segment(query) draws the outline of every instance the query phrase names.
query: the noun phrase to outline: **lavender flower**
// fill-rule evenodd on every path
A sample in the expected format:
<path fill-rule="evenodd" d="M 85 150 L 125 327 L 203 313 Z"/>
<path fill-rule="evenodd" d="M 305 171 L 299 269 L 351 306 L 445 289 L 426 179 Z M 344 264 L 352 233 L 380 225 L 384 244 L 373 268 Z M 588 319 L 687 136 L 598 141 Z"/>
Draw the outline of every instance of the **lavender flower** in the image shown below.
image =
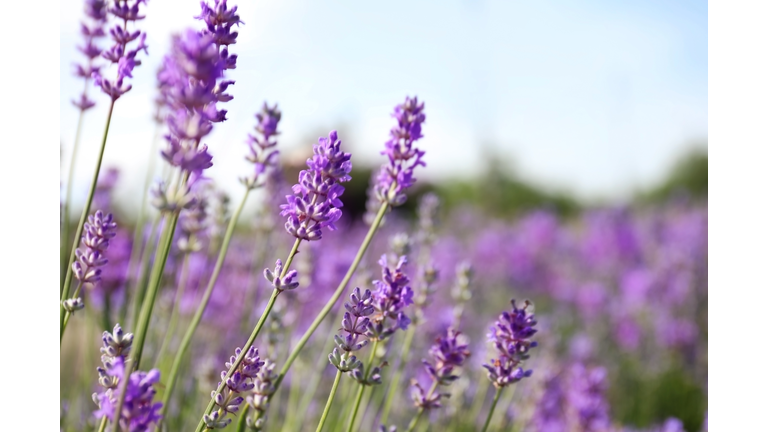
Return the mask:
<path fill-rule="evenodd" d="M 413 303 L 413 292 L 409 284 L 410 280 L 403 271 L 403 267 L 408 263 L 405 256 L 400 257 L 396 267 L 392 269 L 388 267 L 386 255 L 383 255 L 379 261 L 382 271 L 382 280 L 373 281 L 377 289 L 373 294 L 373 304 L 375 311 L 373 317 L 368 324 L 368 330 L 367 334 L 369 338 L 380 341 L 386 339 L 399 329 L 405 330 L 411 321 L 403 312 L 406 307 Z M 387 326 L 387 319 L 392 320 L 391 324 Z"/>
<path fill-rule="evenodd" d="M 241 395 L 256 387 L 254 382 L 264 363 L 260 359 L 257 348 L 251 347 L 244 356 L 242 361 L 234 373 L 227 379 L 227 373 L 243 350 L 238 347 L 235 351 L 235 355 L 230 357 L 229 361 L 224 364 L 227 369 L 221 372 L 221 376 L 226 385 L 223 392 L 212 391 L 211 395 L 218 409 L 210 415 L 204 415 L 204 421 L 208 429 L 218 429 L 226 427 L 231 422 L 231 418 L 227 418 L 228 413 L 234 413 L 238 412 L 240 406 L 245 399 Z"/>
<path fill-rule="evenodd" d="M 114 237 L 116 233 L 117 225 L 113 220 L 112 213 L 105 215 L 98 209 L 94 214 L 89 216 L 84 226 L 84 233 L 82 237 L 82 246 L 76 252 L 76 260 L 72 265 L 74 276 L 82 283 L 96 284 L 100 279 L 101 269 L 99 268 L 105 265 L 107 261 L 104 255 L 109 245 L 110 239 Z"/>
<path fill-rule="evenodd" d="M 261 174 L 265 173 L 268 169 L 277 167 L 277 158 L 280 153 L 272 148 L 277 145 L 277 141 L 272 138 L 279 134 L 277 127 L 281 117 L 281 113 L 276 106 L 270 108 L 265 101 L 260 113 L 255 114 L 258 121 L 256 128 L 256 136 L 248 135 L 248 142 L 250 153 L 245 159 L 254 164 L 254 172 L 248 177 L 241 178 L 241 181 L 247 188 L 252 189 L 262 186 L 266 182 L 266 178 L 261 178 Z"/>
<path fill-rule="evenodd" d="M 372 294 L 370 290 L 361 291 L 357 286 L 350 295 L 350 302 L 345 303 L 345 307 L 346 311 L 343 316 L 341 331 L 347 334 L 345 336 L 335 335 L 334 340 L 336 346 L 331 354 L 329 354 L 329 361 L 338 369 L 343 372 L 348 372 L 359 370 L 363 367 L 362 363 L 351 353 L 359 350 L 368 344 L 368 340 L 360 340 L 365 334 L 370 321 L 368 317 L 374 312 L 373 301 Z"/>
<path fill-rule="evenodd" d="M 104 58 L 117 66 L 117 75 L 115 80 L 109 80 L 103 77 L 100 70 L 94 70 L 91 75 L 96 86 L 101 88 L 104 93 L 110 96 L 113 102 L 130 90 L 132 86 L 123 82 L 127 78 L 132 78 L 133 69 L 142 63 L 136 57 L 141 50 L 147 53 L 146 34 L 139 30 L 133 31 L 128 30 L 128 23 L 140 20 L 145 17 L 139 13 L 139 6 L 147 0 L 135 0 L 132 4 L 130 0 L 116 2 L 109 10 L 110 14 L 123 22 L 117 23 L 109 32 L 115 45 L 101 53 Z M 133 49 L 128 49 L 128 44 L 137 41 Z"/>
<path fill-rule="evenodd" d="M 238 33 L 232 29 L 235 25 L 239 26 L 242 22 L 237 14 L 237 6 L 228 9 L 226 0 L 214 0 L 213 6 L 201 1 L 201 14 L 195 18 L 205 22 L 207 28 L 201 32 L 212 37 L 217 47 L 220 51 L 220 55 L 226 69 L 235 69 L 236 65 L 237 55 L 229 55 L 228 46 L 231 44 L 235 44 Z"/>
<path fill-rule="evenodd" d="M 281 276 L 283 269 L 283 263 L 279 258 L 276 262 L 274 273 L 268 268 L 264 270 L 264 277 L 272 284 L 273 288 L 280 292 L 287 290 L 293 290 L 299 286 L 299 282 L 295 280 L 298 276 L 298 272 L 295 270 L 291 270 L 286 273 L 285 276 Z"/>
<path fill-rule="evenodd" d="M 269 360 L 265 360 L 264 364 L 256 376 L 253 381 L 254 387 L 251 395 L 246 397 L 246 403 L 258 413 L 256 422 L 250 416 L 246 420 L 246 425 L 250 430 L 261 431 L 266 421 L 266 412 L 268 408 L 270 399 L 276 390 L 275 382 L 278 378 L 278 374 L 274 372 L 276 364 Z"/>
<path fill-rule="evenodd" d="M 439 337 L 434 345 L 430 348 L 429 353 L 433 360 L 433 364 L 423 358 L 422 362 L 434 384 L 434 390 L 439 385 L 448 386 L 459 377 L 453 373 L 454 369 L 463 365 L 466 359 L 470 354 L 467 343 L 459 342 L 459 332 L 449 327 L 445 337 Z M 415 379 L 413 385 L 412 398 L 417 408 L 430 409 L 441 407 L 440 398 L 449 397 L 449 393 L 426 392 Z"/>
<path fill-rule="evenodd" d="M 97 368 L 99 384 L 105 389 L 102 393 L 93 393 L 93 400 L 100 408 L 94 412 L 94 417 L 99 418 L 105 416 L 111 421 L 115 421 L 118 383 L 125 378 L 125 362 L 132 345 L 133 339 L 133 333 L 124 333 L 120 325 L 116 324 L 112 333 L 104 330 L 101 349 L 103 367 Z M 159 382 L 160 374 L 158 370 L 154 369 L 148 372 L 136 371 L 130 375 L 126 392 L 126 396 L 122 411 L 119 416 L 119 424 L 122 429 L 132 432 L 142 432 L 150 430 L 160 419 L 159 412 L 163 403 L 152 403 L 156 392 L 153 385 Z"/>
<path fill-rule="evenodd" d="M 88 60 L 85 64 L 75 64 L 75 75 L 86 80 L 90 79 L 93 73 L 99 71 L 99 66 L 94 64 L 94 60 L 101 55 L 102 49 L 96 44 L 96 40 L 105 36 L 104 27 L 106 23 L 107 15 L 106 1 L 100 0 L 85 0 L 85 15 L 90 18 L 91 25 L 81 22 L 81 34 L 84 39 L 84 44 L 78 48 Z M 95 105 L 94 101 L 88 98 L 86 90 L 84 90 L 79 99 L 71 102 L 82 111 L 89 109 Z"/>
<path fill-rule="evenodd" d="M 342 216 L 339 208 L 344 205 L 339 198 L 344 193 L 344 187 L 338 183 L 350 180 L 351 162 L 351 155 L 340 150 L 341 142 L 338 138 L 336 131 L 331 131 L 328 138 L 321 137 L 313 148 L 313 157 L 307 160 L 308 170 L 302 170 L 299 175 L 299 183 L 293 186 L 294 195 L 286 196 L 288 203 L 280 206 L 282 210 L 280 214 L 288 217 L 285 227 L 288 233 L 299 239 L 310 241 L 322 239 L 322 228 L 327 227 L 332 231 L 336 229 L 334 223 Z"/>
<path fill-rule="evenodd" d="M 530 339 L 536 332 L 534 314 L 526 312 L 531 302 L 526 300 L 523 308 L 518 308 L 515 299 L 511 300 L 512 308 L 511 312 L 504 311 L 490 330 L 488 337 L 498 352 L 499 358 L 491 360 L 489 364 L 482 365 L 488 370 L 488 377 L 497 388 L 505 387 L 532 375 L 532 370 L 524 371 L 520 366 L 529 356 L 528 351 L 538 344 Z"/>
<path fill-rule="evenodd" d="M 379 202 L 395 206 L 403 204 L 406 199 L 405 190 L 412 186 L 416 180 L 413 176 L 414 169 L 419 165 L 426 166 L 422 158 L 425 152 L 413 146 L 414 142 L 422 138 L 421 125 L 425 120 L 424 103 L 419 103 L 417 97 L 411 98 L 406 96 L 405 103 L 396 106 L 393 115 L 399 124 L 390 130 L 390 140 L 385 143 L 385 150 L 381 153 L 388 157 L 388 163 L 382 167 L 378 175 L 374 189 Z"/>

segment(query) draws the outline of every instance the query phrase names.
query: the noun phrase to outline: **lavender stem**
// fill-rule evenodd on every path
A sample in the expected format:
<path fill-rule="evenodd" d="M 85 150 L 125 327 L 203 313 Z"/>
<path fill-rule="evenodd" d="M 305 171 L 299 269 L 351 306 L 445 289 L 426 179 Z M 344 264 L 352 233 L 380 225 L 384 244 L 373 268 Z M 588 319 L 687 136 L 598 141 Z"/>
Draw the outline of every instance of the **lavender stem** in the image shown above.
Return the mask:
<path fill-rule="evenodd" d="M 189 346 L 203 315 L 213 291 L 216 282 L 224 262 L 235 227 L 244 207 L 250 192 L 251 188 L 246 188 L 243 198 L 229 222 L 220 249 L 214 268 L 203 296 L 176 353 L 166 386 L 166 390 L 163 399 L 163 406 L 160 412 L 161 417 L 165 415 L 169 401 L 175 387 L 177 376 L 184 356 Z M 250 347 L 250 343 L 243 351 L 243 357 Z M 158 424 L 157 429 L 160 430 L 162 419 Z M 226 379 L 221 382 L 225 384 Z M 224 389 L 220 388 L 219 393 Z M 237 365 L 232 367 L 236 369 Z"/>
<path fill-rule="evenodd" d="M 241 353 L 237 358 L 226 375 L 222 380 L 216 391 L 217 393 L 221 393 L 226 385 L 226 380 L 231 377 L 234 372 L 239 366 L 248 350 L 253 344 L 256 338 L 260 332 L 268 316 L 271 311 L 280 292 L 278 289 L 274 289 L 265 309 L 243 348 Z M 280 276 L 285 276 L 297 252 L 302 240 L 297 238 L 287 258 Z M 212 398 L 205 411 L 204 415 L 209 415 L 211 412 L 215 403 Z M 196 430 L 196 432 L 202 432 L 205 427 L 204 418 L 202 416 Z"/>
<path fill-rule="evenodd" d="M 106 415 L 104 416 L 102 416 L 99 427 L 97 432 L 104 432 L 106 429 L 108 423 L 108 419 Z"/>
<path fill-rule="evenodd" d="M 338 386 L 342 373 L 341 369 L 337 369 L 337 371 L 333 385 L 326 404 L 319 423 L 316 429 L 316 432 L 321 432 L 327 418 L 331 406 L 337 390 Z"/>
<path fill-rule="evenodd" d="M 364 391 L 367 386 L 360 384 L 357 392 L 353 410 L 347 428 L 347 432 L 351 432 L 353 429 L 357 415 Z M 366 371 L 364 376 L 364 380 L 367 381 L 373 368 L 373 363 L 378 346 L 380 340 L 376 339 L 373 344 L 366 367 Z"/>
<path fill-rule="evenodd" d="M 490 424 L 490 422 L 496 406 L 498 402 L 502 387 L 497 387 L 495 393 L 494 398 L 492 403 L 487 417 L 483 427 L 482 432 L 486 432 Z"/>
<path fill-rule="evenodd" d="M 164 339 L 158 352 L 155 359 L 155 367 L 159 367 L 163 355 L 170 344 L 175 332 L 175 328 L 178 322 L 179 310 L 179 305 L 183 297 L 187 284 L 189 269 L 190 253 L 185 253 L 180 276 L 173 305 L 171 314 Z"/>
<path fill-rule="evenodd" d="M 61 336 L 63 339 L 64 327 L 65 311 L 63 303 L 69 296 L 69 287 L 73 274 L 72 265 L 75 259 L 76 251 L 79 246 L 84 227 L 94 195 L 106 144 L 114 106 L 114 99 L 110 104 L 106 124 L 98 157 L 87 200 L 84 206 L 76 231 L 67 266 L 67 272 L 61 292 L 60 317 Z"/>
<path fill-rule="evenodd" d="M 159 232 L 158 228 L 163 217 L 159 213 L 150 228 L 150 234 L 145 247 L 143 249 L 139 268 L 135 278 L 135 282 L 131 291 L 135 291 L 133 300 L 131 325 L 135 328 L 138 322 L 142 304 L 145 296 L 149 266 L 149 262 L 153 252 L 156 251 L 158 246 L 156 241 Z M 131 287 L 127 285 L 126 290 L 127 292 Z"/>

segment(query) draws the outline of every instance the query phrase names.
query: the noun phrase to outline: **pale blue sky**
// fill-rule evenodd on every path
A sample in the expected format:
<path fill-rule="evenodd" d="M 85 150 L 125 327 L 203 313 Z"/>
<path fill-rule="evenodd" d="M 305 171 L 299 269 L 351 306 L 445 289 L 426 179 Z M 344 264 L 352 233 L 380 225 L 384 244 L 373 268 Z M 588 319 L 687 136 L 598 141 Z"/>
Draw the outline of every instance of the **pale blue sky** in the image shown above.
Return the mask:
<path fill-rule="evenodd" d="M 232 72 L 234 100 L 227 104 L 230 120 L 218 126 L 207 141 L 215 158 L 211 176 L 231 191 L 238 190 L 237 177 L 246 171 L 244 137 L 253 127 L 253 115 L 263 100 L 279 103 L 285 116 L 281 127 L 286 150 L 310 144 L 310 134 L 339 127 L 347 133 L 342 138 L 354 161 L 375 163 L 392 122 L 389 112 L 408 93 L 426 101 L 427 122 L 424 128 L 428 167 L 420 176 L 437 180 L 451 176 L 468 176 L 483 170 L 482 145 L 491 146 L 514 162 L 514 167 L 531 179 L 587 197 L 617 197 L 657 179 L 690 144 L 707 138 L 707 3 L 702 1 L 393 1 L 381 2 L 359 1 L 240 1 L 236 3 L 245 23 L 233 51 L 239 54 L 238 69 Z M 121 191 L 136 194 L 153 131 L 151 116 L 155 71 L 168 46 L 170 33 L 201 24 L 191 18 L 200 10 L 198 1 L 151 0 L 142 27 L 147 30 L 150 56 L 135 73 L 134 89 L 117 103 L 104 163 L 122 166 L 125 176 Z M 61 6 L 61 137 L 67 162 L 78 113 L 68 104 L 83 85 L 70 75 L 71 63 L 79 59 L 75 48 L 82 1 L 64 0 Z M 104 97 L 86 119 L 76 188 L 85 190 L 106 114 Z"/>

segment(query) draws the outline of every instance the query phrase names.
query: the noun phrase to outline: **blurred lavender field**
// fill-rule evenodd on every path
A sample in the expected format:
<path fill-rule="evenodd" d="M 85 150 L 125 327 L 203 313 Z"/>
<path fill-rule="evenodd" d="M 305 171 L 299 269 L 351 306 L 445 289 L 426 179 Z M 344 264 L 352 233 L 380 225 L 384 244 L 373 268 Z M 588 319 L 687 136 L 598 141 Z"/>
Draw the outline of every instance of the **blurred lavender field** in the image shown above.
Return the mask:
<path fill-rule="evenodd" d="M 141 115 L 154 120 L 154 136 L 139 178 L 99 159 L 96 167 L 74 164 L 77 175 L 62 169 L 61 326 L 61 431 L 147 430 L 386 431 L 592 431 L 697 432 L 707 430 L 708 270 L 707 155 L 702 151 L 687 152 L 664 176 L 619 198 L 599 202 L 534 181 L 510 167 L 506 155 L 478 155 L 473 144 L 465 147 L 484 167 L 475 175 L 441 179 L 429 176 L 435 147 L 422 146 L 421 137 L 433 134 L 429 103 L 403 95 L 392 101 L 391 130 L 375 144 L 382 157 L 358 162 L 342 128 L 300 142 L 289 151 L 283 151 L 284 107 L 248 100 L 254 126 L 246 145 L 217 142 L 212 130 L 227 129 L 225 102 L 250 96 L 235 92 L 227 78 L 248 53 L 236 53 L 238 33 L 246 30 L 233 3 L 219 0 L 202 3 L 198 18 L 187 20 L 190 30 L 175 35 L 167 53 L 159 53 L 155 104 L 144 107 Z M 87 2 L 82 33 L 84 60 L 75 73 L 87 85 L 72 110 L 109 110 L 101 150 L 110 148 L 109 120 L 119 109 L 146 52 L 142 21 L 146 1 Z M 220 146 L 241 149 L 250 167 L 242 172 L 227 171 L 226 186 L 207 176 Z M 94 176 L 85 208 L 79 203 L 86 191 L 73 190 L 73 178 Z M 118 190 L 140 190 L 140 196 L 125 197 Z M 242 182 L 234 197 L 231 180 Z"/>

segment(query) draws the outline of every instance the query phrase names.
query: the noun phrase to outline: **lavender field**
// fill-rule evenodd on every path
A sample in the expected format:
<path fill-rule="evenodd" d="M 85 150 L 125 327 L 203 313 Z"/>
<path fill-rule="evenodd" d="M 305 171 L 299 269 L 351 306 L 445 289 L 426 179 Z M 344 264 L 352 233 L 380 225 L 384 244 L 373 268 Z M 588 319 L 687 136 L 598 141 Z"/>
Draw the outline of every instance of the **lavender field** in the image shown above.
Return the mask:
<path fill-rule="evenodd" d="M 84 1 L 79 62 L 75 71 L 85 90 L 74 98 L 71 109 L 79 113 L 76 136 L 62 157 L 72 158 L 62 176 L 60 311 L 60 415 L 62 431 L 343 431 L 698 432 L 707 430 L 708 355 L 708 215 L 705 173 L 703 190 L 695 161 L 678 165 L 656 186 L 627 200 L 595 202 L 541 190 L 494 167 L 464 183 L 425 180 L 433 166 L 423 142 L 432 134 L 430 101 L 407 93 L 392 101 L 387 134 L 377 142 L 378 167 L 358 160 L 341 127 L 302 143 L 299 159 L 286 157 L 282 140 L 287 112 L 278 101 L 251 101 L 252 132 L 236 143 L 216 142 L 211 133 L 228 127 L 228 101 L 249 96 L 238 92 L 231 75 L 250 53 L 237 51 L 237 40 L 248 31 L 233 0 L 202 1 L 198 16 L 188 18 L 188 30 L 173 34 L 168 52 L 150 51 L 142 23 L 148 11 L 147 0 Z M 150 55 L 161 59 L 151 104 L 141 114 L 156 121 L 153 151 L 142 157 L 144 177 L 134 178 L 102 161 L 114 138 L 111 122 Z M 237 149 L 248 162 L 248 171 L 230 173 L 241 182 L 237 194 L 230 193 L 208 175 L 222 147 Z M 76 165 L 78 145 L 85 128 L 103 130 L 95 166 Z M 134 184 L 141 194 L 127 199 L 116 192 L 120 184 Z M 88 190 L 74 188 L 77 173 L 88 174 Z M 107 117 L 105 125 L 84 114 L 96 111 Z M 126 211 L 125 201 L 139 204 Z"/>

